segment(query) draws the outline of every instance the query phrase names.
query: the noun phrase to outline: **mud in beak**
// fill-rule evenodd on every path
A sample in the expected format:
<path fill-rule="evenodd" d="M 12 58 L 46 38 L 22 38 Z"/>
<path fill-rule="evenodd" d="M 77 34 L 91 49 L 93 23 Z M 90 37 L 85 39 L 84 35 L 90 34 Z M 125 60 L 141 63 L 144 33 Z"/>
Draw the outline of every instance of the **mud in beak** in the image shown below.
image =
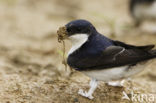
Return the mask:
<path fill-rule="evenodd" d="M 64 41 L 63 40 L 68 38 L 68 33 L 65 26 L 61 27 L 60 27 L 57 32 L 58 38 L 58 42 Z"/>

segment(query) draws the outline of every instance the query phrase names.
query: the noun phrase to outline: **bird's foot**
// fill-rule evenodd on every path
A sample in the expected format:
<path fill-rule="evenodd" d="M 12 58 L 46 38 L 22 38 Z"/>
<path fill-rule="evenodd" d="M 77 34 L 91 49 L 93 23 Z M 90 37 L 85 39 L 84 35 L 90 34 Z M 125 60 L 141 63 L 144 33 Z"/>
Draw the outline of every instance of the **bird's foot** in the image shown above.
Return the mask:
<path fill-rule="evenodd" d="M 120 81 L 113 81 L 106 83 L 110 86 L 119 87 L 123 87 L 124 85 L 124 80 Z"/>
<path fill-rule="evenodd" d="M 78 93 L 79 94 L 82 96 L 86 97 L 87 98 L 92 99 L 95 98 L 91 95 L 93 94 L 87 93 L 89 92 L 83 91 L 81 88 Z"/>

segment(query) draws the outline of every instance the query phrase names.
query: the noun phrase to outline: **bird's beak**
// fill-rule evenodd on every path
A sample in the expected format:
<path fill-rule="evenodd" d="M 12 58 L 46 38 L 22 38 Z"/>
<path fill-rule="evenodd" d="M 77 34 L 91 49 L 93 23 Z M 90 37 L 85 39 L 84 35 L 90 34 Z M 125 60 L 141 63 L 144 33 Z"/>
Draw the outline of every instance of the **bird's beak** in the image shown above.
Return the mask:
<path fill-rule="evenodd" d="M 58 37 L 58 41 L 61 42 L 63 40 L 68 38 L 68 33 L 65 26 L 61 27 L 60 27 L 57 32 Z"/>

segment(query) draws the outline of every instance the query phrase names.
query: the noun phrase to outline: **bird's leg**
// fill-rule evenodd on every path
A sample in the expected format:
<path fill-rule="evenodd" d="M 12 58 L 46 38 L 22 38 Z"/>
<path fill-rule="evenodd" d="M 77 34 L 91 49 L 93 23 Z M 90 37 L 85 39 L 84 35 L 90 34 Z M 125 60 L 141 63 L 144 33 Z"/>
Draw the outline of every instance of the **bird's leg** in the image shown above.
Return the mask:
<path fill-rule="evenodd" d="M 93 99 L 93 96 L 92 95 L 96 88 L 98 84 L 99 83 L 95 80 L 97 79 L 91 79 L 90 84 L 90 88 L 88 92 L 84 91 L 81 89 L 79 90 L 78 94 L 79 94 L 90 99 Z"/>
<path fill-rule="evenodd" d="M 118 86 L 119 87 L 123 87 L 125 80 L 120 80 L 122 81 L 113 81 L 106 83 L 111 86 L 116 86 L 114 87 Z"/>

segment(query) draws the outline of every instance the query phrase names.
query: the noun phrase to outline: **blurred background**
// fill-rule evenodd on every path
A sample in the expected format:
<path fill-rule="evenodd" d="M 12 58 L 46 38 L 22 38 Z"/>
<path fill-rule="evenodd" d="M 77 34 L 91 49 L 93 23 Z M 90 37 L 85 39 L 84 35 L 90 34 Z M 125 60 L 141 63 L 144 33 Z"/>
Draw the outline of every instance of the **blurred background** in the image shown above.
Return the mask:
<path fill-rule="evenodd" d="M 89 100 L 77 95 L 78 88 L 82 87 L 88 88 L 88 82 L 89 78 L 80 73 L 74 72 L 71 76 L 69 69 L 66 72 L 64 66 L 62 63 L 62 44 L 57 43 L 57 36 L 56 32 L 60 26 L 62 26 L 72 20 L 79 19 L 85 19 L 93 23 L 99 32 L 113 39 L 123 41 L 127 43 L 138 45 L 152 44 L 156 44 L 156 27 L 149 23 L 145 23 L 140 27 L 135 28 L 133 25 L 134 21 L 130 14 L 129 7 L 129 0 L 102 0 L 98 1 L 94 0 L 0 0 L 0 102 L 3 103 L 46 103 L 85 103 L 91 102 Z M 139 75 L 135 77 L 132 83 L 127 83 L 128 86 L 134 86 L 136 91 L 137 90 L 140 92 L 155 93 L 156 83 L 156 61 L 154 61 L 149 65 L 147 66 L 145 71 Z M 102 103 L 103 99 L 107 103 L 118 101 L 118 103 L 129 103 L 128 101 L 124 101 L 120 99 L 121 95 L 121 89 L 110 88 L 103 84 L 96 90 L 102 94 L 95 93 L 97 97 L 93 102 Z M 70 49 L 71 44 L 66 41 L 66 52 Z M 119 92 L 119 95 L 115 94 Z"/>

